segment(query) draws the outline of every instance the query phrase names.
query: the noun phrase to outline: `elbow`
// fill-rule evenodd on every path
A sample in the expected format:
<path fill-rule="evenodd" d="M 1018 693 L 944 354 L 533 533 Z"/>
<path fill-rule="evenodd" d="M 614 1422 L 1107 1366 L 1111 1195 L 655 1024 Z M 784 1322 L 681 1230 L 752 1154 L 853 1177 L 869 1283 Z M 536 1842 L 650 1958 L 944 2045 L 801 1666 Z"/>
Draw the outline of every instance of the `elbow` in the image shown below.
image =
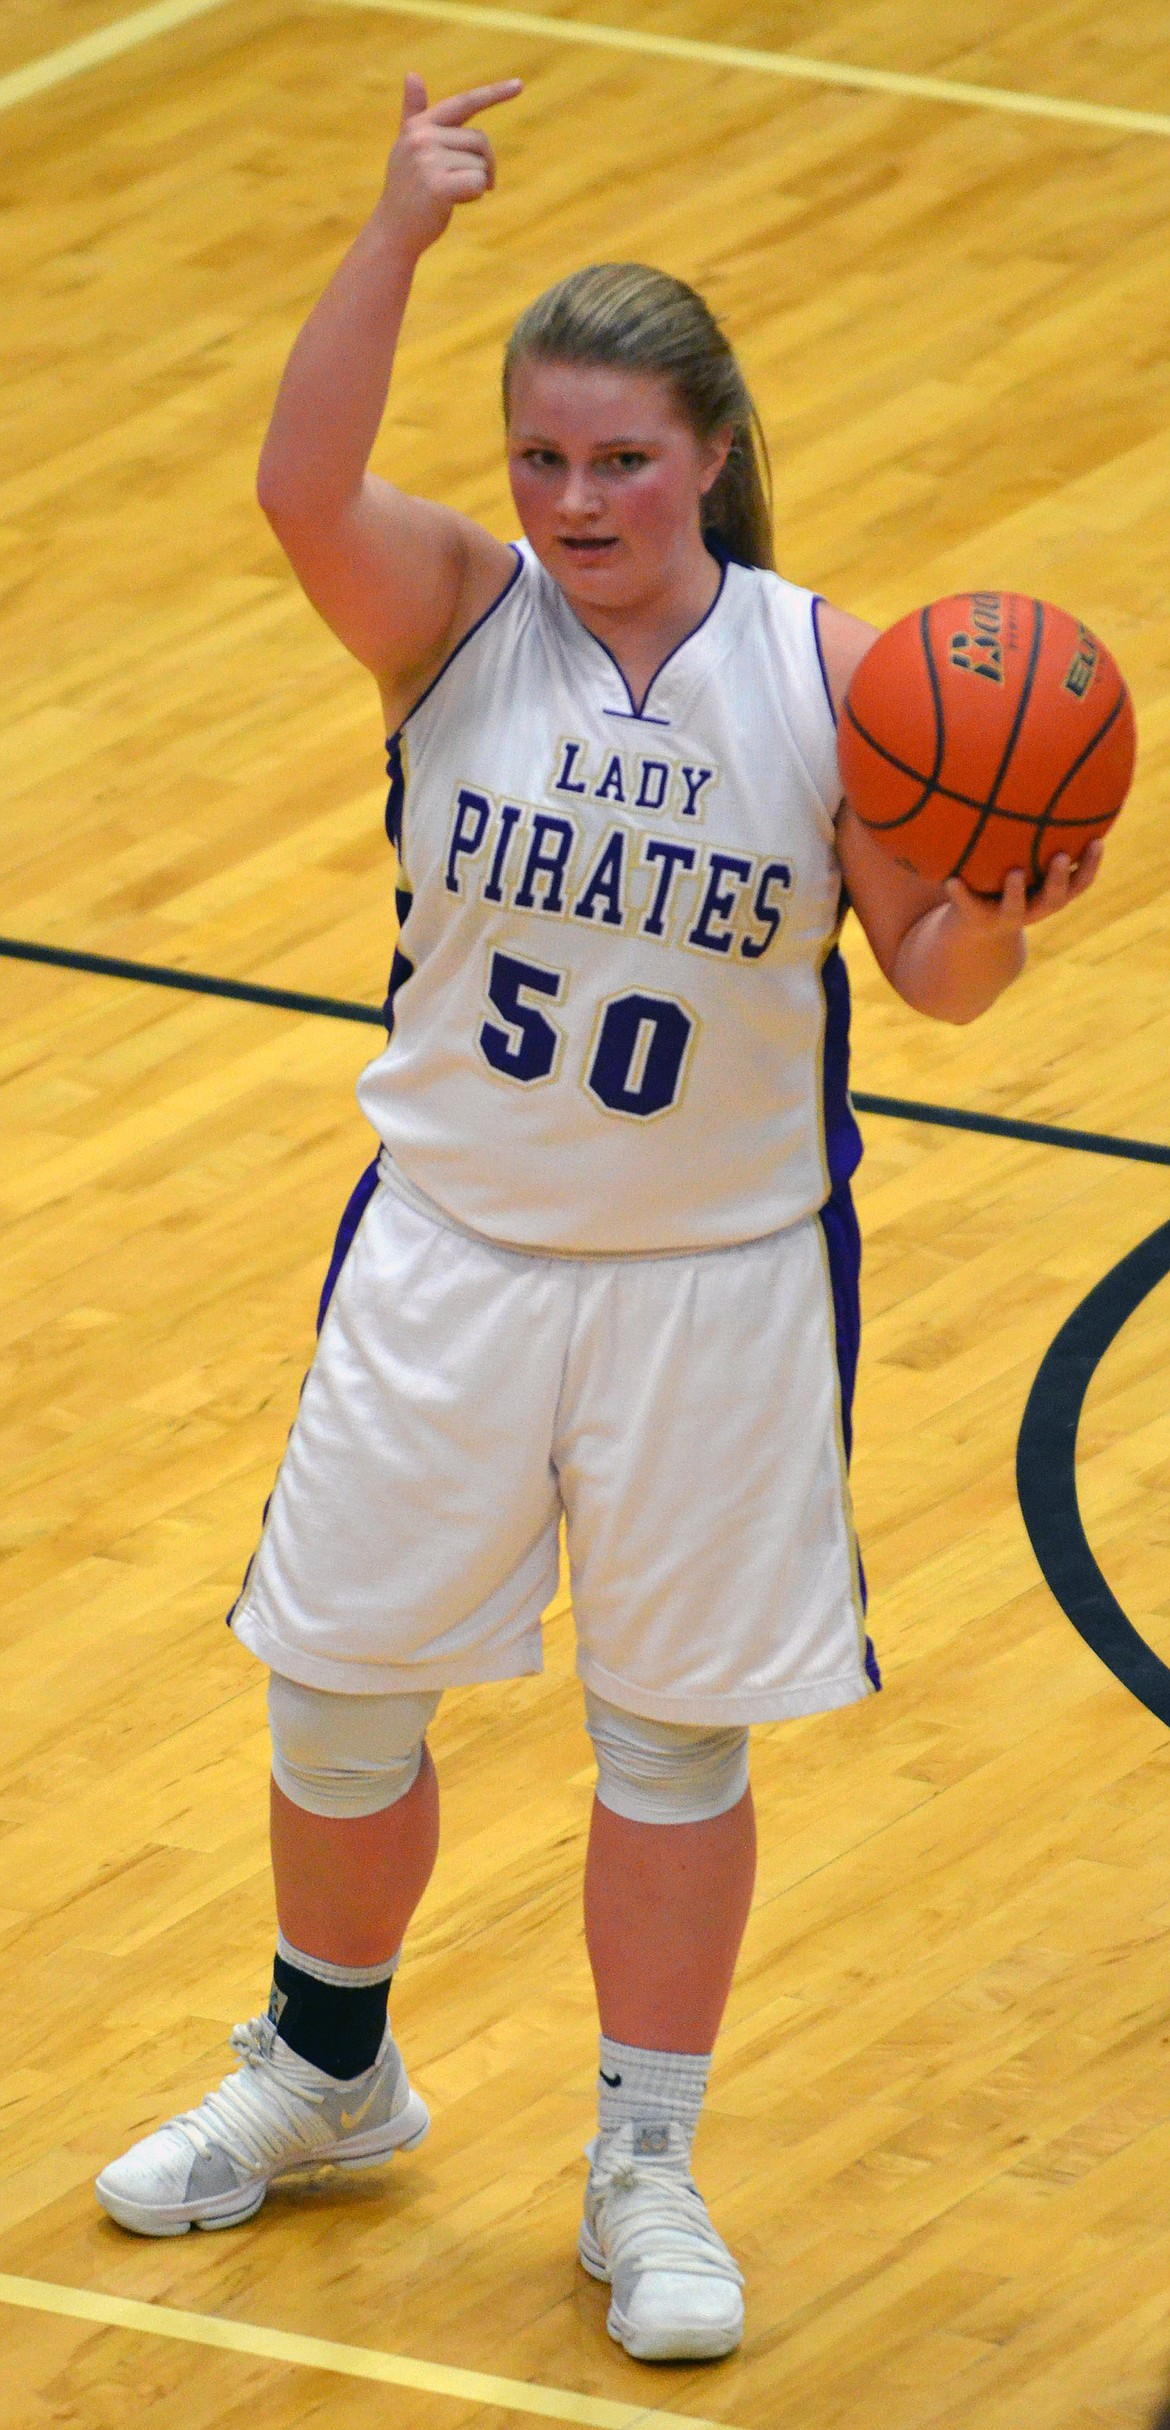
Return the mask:
<path fill-rule="evenodd" d="M 915 1009 L 948 1026 L 964 1028 L 973 1024 L 992 1008 L 1020 974 L 1019 969 L 1014 969 L 996 983 L 970 987 L 944 987 L 904 998 Z"/>
<path fill-rule="evenodd" d="M 938 1002 L 929 1008 L 948 1026 L 965 1028 L 973 1024 L 992 1008 L 1016 974 L 1008 976 L 1000 976 L 996 982 L 973 983 L 944 990 Z"/>
<path fill-rule="evenodd" d="M 950 1027 L 966 1027 L 979 1018 L 986 1005 L 982 1000 L 974 1003 L 928 990 L 912 992 L 899 988 L 897 992 L 910 1009 L 929 1019 Z"/>
<path fill-rule="evenodd" d="M 971 992 L 944 985 L 902 985 L 894 980 L 895 991 L 909 1008 L 927 1018 L 951 1027 L 968 1027 L 993 1005 L 1002 990 Z"/>
<path fill-rule="evenodd" d="M 257 501 L 277 542 L 298 573 L 329 519 L 320 502 L 306 491 L 306 487 L 293 468 L 273 460 L 265 452 L 261 455 L 256 478 Z"/>
<path fill-rule="evenodd" d="M 272 451 L 266 446 L 261 453 L 256 475 L 256 495 L 259 506 L 273 529 L 279 534 L 283 524 L 287 526 L 293 512 L 294 490 L 286 468 L 282 468 Z"/>

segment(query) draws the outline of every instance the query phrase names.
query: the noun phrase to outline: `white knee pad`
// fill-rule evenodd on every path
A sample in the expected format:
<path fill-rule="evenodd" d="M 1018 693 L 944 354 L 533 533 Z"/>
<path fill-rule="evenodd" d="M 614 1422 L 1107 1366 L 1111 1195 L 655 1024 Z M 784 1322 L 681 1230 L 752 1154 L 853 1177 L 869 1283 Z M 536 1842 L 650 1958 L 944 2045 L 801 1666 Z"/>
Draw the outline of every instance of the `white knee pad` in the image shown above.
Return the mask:
<path fill-rule="evenodd" d="M 351 1819 L 377 1812 L 400 1800 L 412 1787 L 420 1769 L 424 1734 L 440 1702 L 440 1692 L 353 1695 L 313 1689 L 274 1672 L 269 1679 L 268 1711 L 272 1740 L 272 1770 L 278 1786 L 292 1803 L 315 1815 Z"/>
<path fill-rule="evenodd" d="M 629 1819 L 658 1825 L 710 1820 L 738 1803 L 748 1787 L 748 1728 L 661 1723 L 617 1709 L 586 1688 L 586 1726 L 594 1746 L 598 1767 L 597 1797 L 604 1806 Z"/>

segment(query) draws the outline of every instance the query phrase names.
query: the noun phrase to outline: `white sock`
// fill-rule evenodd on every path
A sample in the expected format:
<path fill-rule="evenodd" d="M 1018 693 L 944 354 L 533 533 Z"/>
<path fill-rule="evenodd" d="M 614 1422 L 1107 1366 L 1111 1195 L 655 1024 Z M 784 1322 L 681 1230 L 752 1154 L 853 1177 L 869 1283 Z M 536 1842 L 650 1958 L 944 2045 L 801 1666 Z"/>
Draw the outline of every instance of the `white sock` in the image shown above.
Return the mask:
<path fill-rule="evenodd" d="M 385 1960 L 367 1967 L 346 1967 L 302 1951 L 288 1942 L 283 1932 L 278 1929 L 277 1952 L 281 1958 L 315 1980 L 335 1988 L 355 1989 L 377 1985 L 394 1975 L 401 1953 L 400 1948 Z"/>
<path fill-rule="evenodd" d="M 711 2055 L 656 2051 L 615 2041 L 602 2034 L 600 2038 L 599 2073 L 599 2127 L 602 2138 L 629 2124 L 636 2128 L 674 2124 L 685 2138 L 688 2155 L 706 2091 Z"/>

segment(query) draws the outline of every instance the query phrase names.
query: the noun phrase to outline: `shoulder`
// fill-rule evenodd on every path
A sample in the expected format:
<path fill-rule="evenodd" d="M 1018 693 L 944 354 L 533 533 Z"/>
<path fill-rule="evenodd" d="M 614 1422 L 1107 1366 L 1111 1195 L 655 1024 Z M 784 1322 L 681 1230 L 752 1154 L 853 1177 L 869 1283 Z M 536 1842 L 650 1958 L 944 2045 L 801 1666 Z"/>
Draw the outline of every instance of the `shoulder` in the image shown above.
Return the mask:
<path fill-rule="evenodd" d="M 831 604 L 822 596 L 769 570 L 736 568 L 773 640 L 801 671 L 815 671 L 818 695 L 828 706 L 836 723 L 853 672 L 877 636 L 877 627 Z"/>
<path fill-rule="evenodd" d="M 737 588 L 751 623 L 740 628 L 753 635 L 752 647 L 739 655 L 742 673 L 738 689 L 747 698 L 753 723 L 763 719 L 795 748 L 827 820 L 831 825 L 840 801 L 837 743 L 836 648 L 833 675 L 827 665 L 820 627 L 826 604 L 818 595 L 769 569 L 737 569 L 739 577 Z"/>
<path fill-rule="evenodd" d="M 394 732 L 422 703 L 457 656 L 509 597 L 523 586 L 523 576 L 529 571 L 526 552 L 518 546 L 504 544 L 465 518 L 452 516 L 451 521 L 463 528 L 451 536 L 460 553 L 460 577 L 456 608 L 439 644 L 422 662 L 379 682 L 387 731 Z"/>

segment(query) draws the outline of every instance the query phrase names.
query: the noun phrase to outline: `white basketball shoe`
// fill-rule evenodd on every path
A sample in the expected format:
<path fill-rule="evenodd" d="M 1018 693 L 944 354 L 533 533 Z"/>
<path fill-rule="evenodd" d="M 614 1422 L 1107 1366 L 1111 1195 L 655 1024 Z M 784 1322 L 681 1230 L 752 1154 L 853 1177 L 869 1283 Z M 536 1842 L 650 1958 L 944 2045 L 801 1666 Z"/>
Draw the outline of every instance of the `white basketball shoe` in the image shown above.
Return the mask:
<path fill-rule="evenodd" d="M 231 2044 L 244 2063 L 195 2109 L 172 2119 L 101 2171 L 95 2189 L 101 2205 L 121 2226 L 143 2235 L 183 2235 L 192 2225 L 208 2230 L 229 2227 L 250 2218 L 261 2206 L 272 2180 L 289 2172 L 329 2164 L 355 2169 L 377 2165 L 397 2149 L 412 2149 L 425 2137 L 430 2121 L 425 2103 L 409 2086 L 401 2056 L 387 2028 L 374 2065 L 352 2080 L 338 2080 L 298 2056 L 280 2039 L 271 2020 L 264 2016 L 232 2029 Z"/>
<path fill-rule="evenodd" d="M 591 2166 L 577 2254 L 585 2270 L 613 2287 L 607 2323 L 610 2336 L 637 2360 L 715 2359 L 734 2350 L 744 2327 L 743 2276 L 715 2229 L 690 2174 L 685 2139 L 676 2125 L 626 2125 L 586 2147 Z"/>

